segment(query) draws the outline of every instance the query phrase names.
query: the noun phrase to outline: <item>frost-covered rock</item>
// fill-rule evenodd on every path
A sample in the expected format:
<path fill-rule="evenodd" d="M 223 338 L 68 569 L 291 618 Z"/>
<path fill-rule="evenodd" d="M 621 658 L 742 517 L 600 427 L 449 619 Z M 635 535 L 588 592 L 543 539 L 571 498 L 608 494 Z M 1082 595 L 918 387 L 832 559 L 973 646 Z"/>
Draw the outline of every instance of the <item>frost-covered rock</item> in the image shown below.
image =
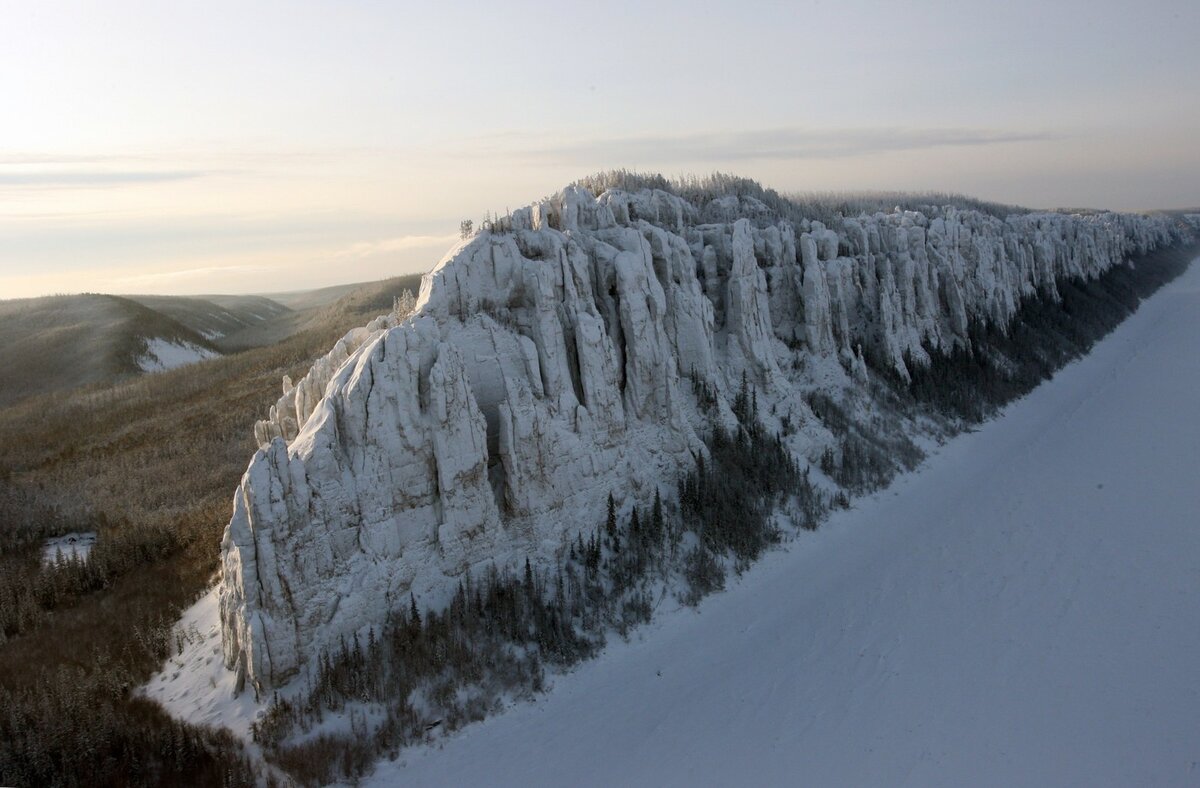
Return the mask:
<path fill-rule="evenodd" d="M 262 446 L 266 446 L 275 438 L 281 438 L 288 442 L 294 440 L 325 394 L 326 388 L 336 372 L 350 357 L 357 350 L 382 331 L 397 325 L 399 321 L 395 315 L 384 315 L 373 320 L 365 326 L 352 329 L 324 356 L 317 360 L 306 375 L 295 385 L 287 375 L 283 379 L 283 390 L 281 398 L 270 409 L 267 419 L 258 421 L 254 428 L 255 440 Z"/>
<path fill-rule="evenodd" d="M 704 448 L 699 436 L 706 419 L 693 389 L 717 392 L 715 418 L 726 421 L 743 376 L 755 387 L 767 426 L 796 425 L 787 445 L 801 457 L 816 457 L 830 436 L 808 413 L 801 395 L 817 386 L 853 386 L 867 381 L 867 357 L 907 377 L 909 366 L 968 343 L 973 321 L 1006 326 L 1025 297 L 1055 294 L 1063 277 L 1095 277 L 1124 258 L 1176 240 L 1178 229 L 1166 218 L 1118 215 L 1028 214 L 1002 220 L 973 211 L 893 212 L 842 219 L 835 226 L 779 215 L 757 198 L 728 195 L 697 205 L 662 190 L 590 192 L 574 187 L 513 213 L 508 232 L 483 232 L 459 244 L 424 278 L 415 313 L 403 322 L 390 315 L 349 333 L 296 384 L 285 378 L 283 396 L 254 430 L 260 446 L 241 482 L 224 542 L 220 605 L 225 662 L 261 690 L 287 681 L 342 638 L 379 626 L 412 594 L 423 604 L 439 605 L 467 572 L 530 559 L 549 564 L 576 536 L 600 524 L 610 492 L 623 508 L 673 491 L 678 473 Z"/>
<path fill-rule="evenodd" d="M 765 275 L 759 266 L 754 252 L 755 246 L 750 221 L 743 218 L 734 223 L 732 233 L 732 260 L 728 275 L 726 305 L 727 316 L 726 327 L 728 333 L 727 354 L 731 372 L 739 375 L 744 371 L 752 374 L 755 380 L 767 380 L 778 374 L 773 345 L 774 335 L 769 309 L 769 300 Z"/>

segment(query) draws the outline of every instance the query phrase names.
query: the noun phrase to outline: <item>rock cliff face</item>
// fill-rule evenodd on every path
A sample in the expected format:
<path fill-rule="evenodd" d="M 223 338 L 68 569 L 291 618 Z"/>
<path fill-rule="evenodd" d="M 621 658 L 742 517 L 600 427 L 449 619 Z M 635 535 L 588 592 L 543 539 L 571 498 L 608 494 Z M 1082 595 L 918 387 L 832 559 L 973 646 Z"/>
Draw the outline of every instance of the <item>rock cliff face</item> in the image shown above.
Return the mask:
<path fill-rule="evenodd" d="M 574 187 L 515 213 L 502 231 L 484 231 L 457 246 L 425 277 L 415 314 L 402 322 L 385 317 L 349 334 L 297 384 L 284 380 L 284 395 L 254 432 L 261 446 L 240 484 L 225 537 L 220 599 L 225 661 L 260 690 L 288 681 L 325 647 L 382 622 L 410 596 L 437 605 L 465 572 L 524 559 L 549 562 L 575 536 L 600 524 L 610 492 L 621 502 L 647 502 L 659 488 L 668 494 L 682 468 L 704 449 L 699 435 L 706 418 L 725 419 L 743 377 L 755 385 L 766 421 L 799 423 L 787 444 L 801 458 L 814 458 L 830 439 L 799 396 L 815 388 L 851 387 L 869 375 L 866 357 L 906 378 L 909 366 L 968 343 L 973 321 L 1007 325 L 1024 297 L 1055 297 L 1060 278 L 1096 276 L 1127 257 L 1174 241 L 1178 232 L 1167 219 L 1124 215 L 1027 214 L 1002 220 L 974 211 L 897 212 L 839 220 L 837 227 L 779 216 L 754 197 L 723 196 L 700 205 L 660 190 L 591 192 Z M 716 391 L 715 415 L 703 416 L 693 392 Z"/>

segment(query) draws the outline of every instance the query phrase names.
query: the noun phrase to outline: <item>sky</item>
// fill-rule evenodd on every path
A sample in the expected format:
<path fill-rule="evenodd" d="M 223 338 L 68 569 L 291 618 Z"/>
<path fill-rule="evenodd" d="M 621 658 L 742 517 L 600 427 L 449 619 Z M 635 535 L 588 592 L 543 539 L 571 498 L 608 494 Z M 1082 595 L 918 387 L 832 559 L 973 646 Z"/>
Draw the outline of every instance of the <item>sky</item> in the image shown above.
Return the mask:
<path fill-rule="evenodd" d="M 600 169 L 625 168 L 675 175 L 722 171 L 751 177 L 781 192 L 938 189 L 1034 207 L 1168 208 L 1200 206 L 1200 4 L 1193 1 L 856 2 L 622 2 L 590 3 L 316 2 L 36 2 L 0 2 L 0 299 L 82 291 L 167 294 L 283 292 L 429 270 L 455 240 L 460 220 L 519 207 Z"/>

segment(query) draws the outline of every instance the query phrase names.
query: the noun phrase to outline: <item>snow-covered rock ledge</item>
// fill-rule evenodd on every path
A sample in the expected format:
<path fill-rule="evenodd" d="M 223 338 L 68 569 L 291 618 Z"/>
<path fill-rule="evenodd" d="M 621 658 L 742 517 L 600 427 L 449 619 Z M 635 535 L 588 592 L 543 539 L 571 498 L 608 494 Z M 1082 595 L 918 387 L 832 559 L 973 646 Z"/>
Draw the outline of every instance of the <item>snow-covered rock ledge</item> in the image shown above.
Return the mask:
<path fill-rule="evenodd" d="M 866 357 L 906 378 L 909 364 L 966 344 L 973 321 L 1007 325 L 1026 296 L 1055 297 L 1060 279 L 1097 276 L 1126 258 L 1179 240 L 1181 230 L 1167 218 L 1114 214 L 1027 214 L 1001 220 L 975 211 L 893 212 L 843 219 L 837 227 L 779 217 L 755 197 L 724 196 L 699 207 L 665 190 L 591 192 L 575 187 L 514 213 L 504 231 L 484 231 L 458 245 L 424 278 L 416 312 L 403 322 L 387 318 L 351 333 L 296 386 L 286 380 L 283 398 L 255 431 L 261 444 L 239 486 L 222 547 L 223 574 L 218 594 L 224 664 L 259 691 L 285 683 L 340 638 L 383 624 L 388 611 L 413 596 L 437 607 L 468 570 L 525 559 L 550 563 L 567 542 L 600 523 L 610 492 L 624 508 L 674 490 L 677 475 L 703 448 L 692 380 L 716 391 L 723 419 L 744 375 L 755 387 L 768 427 L 793 426 L 787 445 L 800 459 L 815 459 L 833 439 L 804 403 L 803 392 L 850 388 L 868 374 Z"/>

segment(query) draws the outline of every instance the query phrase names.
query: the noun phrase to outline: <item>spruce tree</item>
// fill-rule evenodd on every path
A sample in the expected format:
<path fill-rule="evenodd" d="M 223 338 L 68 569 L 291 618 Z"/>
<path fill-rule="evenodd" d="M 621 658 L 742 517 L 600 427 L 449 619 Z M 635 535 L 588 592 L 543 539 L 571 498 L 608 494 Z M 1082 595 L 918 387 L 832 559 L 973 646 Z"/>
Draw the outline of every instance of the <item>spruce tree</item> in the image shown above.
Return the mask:
<path fill-rule="evenodd" d="M 524 589 L 528 600 L 533 600 L 535 588 L 534 578 L 529 558 L 527 557 L 525 562 L 524 573 Z"/>
<path fill-rule="evenodd" d="M 661 539 L 664 526 L 664 517 L 660 491 L 657 488 L 652 512 L 651 527 L 651 533 L 655 540 Z"/>

